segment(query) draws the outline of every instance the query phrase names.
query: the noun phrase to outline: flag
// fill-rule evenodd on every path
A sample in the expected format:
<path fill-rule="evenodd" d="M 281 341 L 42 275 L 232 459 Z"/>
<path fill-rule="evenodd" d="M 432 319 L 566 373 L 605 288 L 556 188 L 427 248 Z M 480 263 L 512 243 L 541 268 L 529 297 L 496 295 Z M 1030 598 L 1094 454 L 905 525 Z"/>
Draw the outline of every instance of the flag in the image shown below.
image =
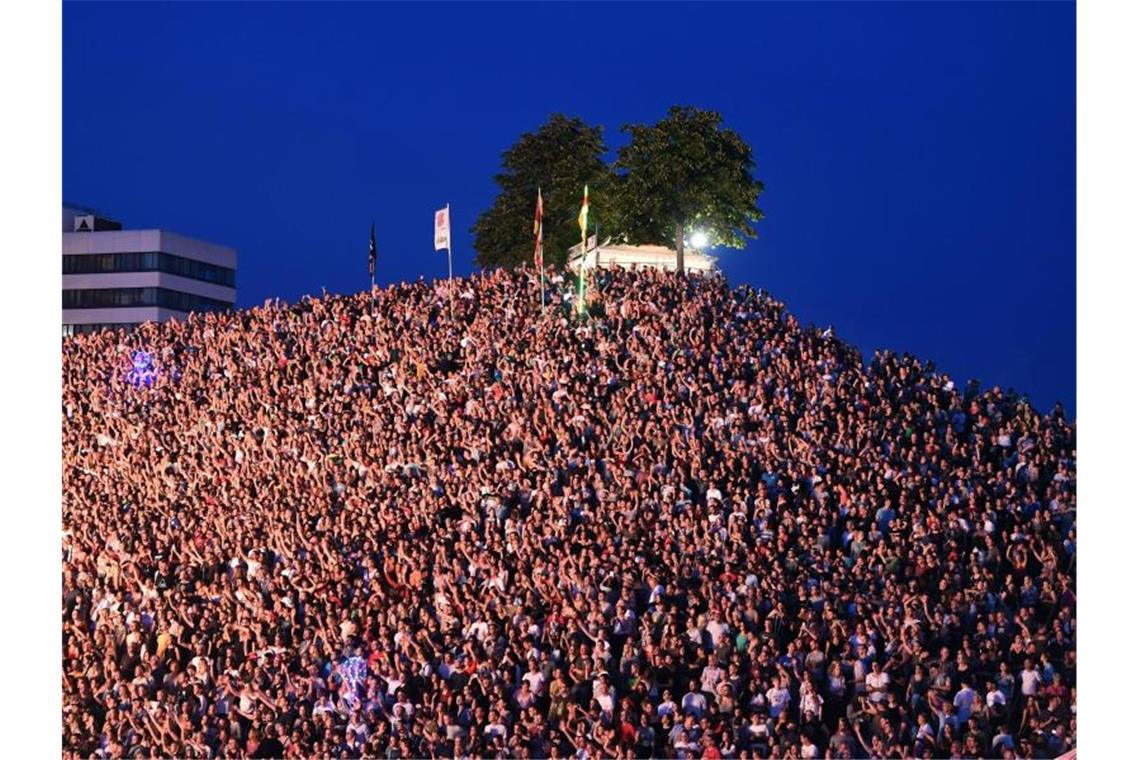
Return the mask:
<path fill-rule="evenodd" d="M 584 187 L 584 193 L 582 205 L 580 213 L 578 217 L 578 223 L 583 235 L 585 236 L 587 228 L 587 221 L 589 204 L 588 197 L 588 185 Z"/>
<path fill-rule="evenodd" d="M 588 213 L 589 204 L 588 197 L 588 185 L 585 185 L 582 207 L 578 219 L 578 223 L 581 231 L 582 239 L 582 248 L 579 260 L 578 305 L 578 311 L 580 315 L 585 312 L 584 295 L 585 267 L 587 244 L 586 233 L 587 235 Z"/>
<path fill-rule="evenodd" d="M 373 222 L 371 230 L 369 249 L 369 271 L 370 275 L 374 275 L 377 254 L 374 223 Z"/>
<path fill-rule="evenodd" d="M 445 249 L 450 250 L 450 230 L 449 205 L 443 209 L 435 211 L 435 250 L 441 250 Z"/>
<path fill-rule="evenodd" d="M 539 188 L 535 213 L 534 228 L 534 233 L 536 237 L 535 252 L 535 257 L 534 259 L 536 270 L 542 271 L 543 267 L 543 206 L 542 202 L 541 189 Z"/>

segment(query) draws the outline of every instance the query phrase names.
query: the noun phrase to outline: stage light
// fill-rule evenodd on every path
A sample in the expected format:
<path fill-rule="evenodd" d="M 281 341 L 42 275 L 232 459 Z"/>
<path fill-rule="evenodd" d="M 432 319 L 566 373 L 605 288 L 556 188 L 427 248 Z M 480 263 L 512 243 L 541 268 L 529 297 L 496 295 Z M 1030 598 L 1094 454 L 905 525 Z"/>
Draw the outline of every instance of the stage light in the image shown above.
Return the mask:
<path fill-rule="evenodd" d="M 340 668 L 342 674 L 345 680 L 354 691 L 364 682 L 368 674 L 367 665 L 364 659 L 358 656 L 352 656 L 343 661 Z"/>
<path fill-rule="evenodd" d="M 131 356 L 131 368 L 127 374 L 127 381 L 137 387 L 150 387 L 154 383 L 157 373 L 157 369 L 154 362 L 154 357 L 149 352 L 140 349 Z"/>
<path fill-rule="evenodd" d="M 708 245 L 708 237 L 706 233 L 702 231 L 695 231 L 690 238 L 690 243 L 694 248 L 701 249 Z"/>

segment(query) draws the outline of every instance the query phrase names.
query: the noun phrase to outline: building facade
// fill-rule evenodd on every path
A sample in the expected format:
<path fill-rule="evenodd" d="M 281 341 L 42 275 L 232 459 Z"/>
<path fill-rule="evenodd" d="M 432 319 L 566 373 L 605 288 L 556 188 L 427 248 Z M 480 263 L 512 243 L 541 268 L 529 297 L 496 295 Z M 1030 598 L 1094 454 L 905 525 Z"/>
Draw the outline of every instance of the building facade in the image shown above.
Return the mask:
<path fill-rule="evenodd" d="M 612 244 L 608 239 L 601 246 L 595 245 L 596 239 L 592 237 L 587 242 L 586 258 L 584 264 L 587 269 L 595 267 L 608 268 L 642 269 L 653 268 L 672 271 L 676 269 L 676 252 L 668 247 L 655 245 L 624 245 Z M 687 248 L 685 252 L 685 271 L 704 273 L 717 271 L 716 258 L 695 248 Z M 580 266 L 582 246 L 578 244 L 569 249 L 568 266 L 575 270 Z"/>
<path fill-rule="evenodd" d="M 130 327 L 146 322 L 182 318 L 191 312 L 229 310 L 236 302 L 236 273 L 237 255 L 234 249 L 186 237 L 160 229 L 124 230 L 120 224 L 87 209 L 63 207 L 62 281 L 63 335 L 67 336 L 107 328 Z"/>

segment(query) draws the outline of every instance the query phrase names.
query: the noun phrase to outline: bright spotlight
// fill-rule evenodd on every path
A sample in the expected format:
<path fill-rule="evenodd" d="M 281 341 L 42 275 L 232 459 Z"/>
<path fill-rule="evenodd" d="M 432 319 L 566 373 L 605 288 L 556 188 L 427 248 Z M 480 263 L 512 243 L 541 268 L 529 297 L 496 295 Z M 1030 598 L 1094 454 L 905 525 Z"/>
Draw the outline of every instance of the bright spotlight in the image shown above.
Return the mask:
<path fill-rule="evenodd" d="M 701 249 L 708 245 L 708 235 L 702 231 L 697 231 L 691 234 L 690 242 L 694 248 Z"/>

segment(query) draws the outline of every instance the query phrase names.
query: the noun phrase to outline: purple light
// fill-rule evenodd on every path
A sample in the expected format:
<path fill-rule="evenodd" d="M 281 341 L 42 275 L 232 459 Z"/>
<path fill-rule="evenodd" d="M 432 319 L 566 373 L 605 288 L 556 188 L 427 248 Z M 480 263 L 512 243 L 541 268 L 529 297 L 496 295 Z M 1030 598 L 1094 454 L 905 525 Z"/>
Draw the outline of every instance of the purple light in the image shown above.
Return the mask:
<path fill-rule="evenodd" d="M 359 687 L 365 680 L 368 674 L 367 665 L 364 659 L 358 656 L 353 656 L 346 659 L 341 665 L 340 669 L 346 681 L 355 692 Z"/>
<path fill-rule="evenodd" d="M 157 374 L 153 356 L 148 352 L 140 349 L 131 356 L 131 367 L 126 376 L 127 381 L 136 387 L 149 387 L 153 385 Z"/>

